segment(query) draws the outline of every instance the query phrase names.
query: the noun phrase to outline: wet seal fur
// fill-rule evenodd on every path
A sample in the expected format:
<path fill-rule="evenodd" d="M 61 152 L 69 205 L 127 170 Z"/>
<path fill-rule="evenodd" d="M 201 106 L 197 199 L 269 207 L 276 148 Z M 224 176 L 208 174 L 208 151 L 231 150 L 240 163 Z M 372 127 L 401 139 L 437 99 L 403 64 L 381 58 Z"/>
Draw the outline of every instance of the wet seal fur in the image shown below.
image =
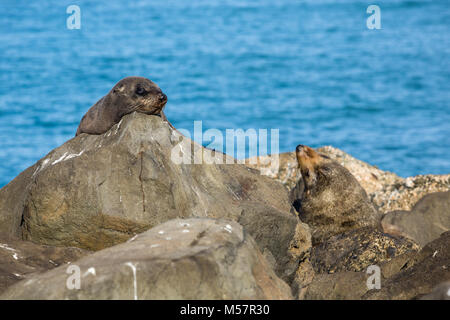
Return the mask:
<path fill-rule="evenodd" d="M 162 111 L 167 102 L 167 97 L 157 85 L 147 78 L 139 77 L 126 77 L 118 82 L 111 90 L 108 94 L 103 97 L 89 109 L 82 119 L 77 129 L 76 136 L 82 133 L 93 134 L 102 134 L 106 132 L 115 124 L 119 122 L 124 115 L 134 112 L 139 112 L 151 115 L 158 115 L 168 122 L 166 117 Z M 169 123 L 172 128 L 174 127 Z"/>
<path fill-rule="evenodd" d="M 313 245 L 320 243 L 332 236 L 350 230 L 370 226 L 380 229 L 380 223 L 381 215 L 370 202 L 365 191 L 360 185 L 354 176 L 345 168 L 336 162 L 318 153 L 308 146 L 298 145 L 296 149 L 296 156 L 302 177 L 290 194 L 295 208 L 299 214 L 299 218 L 312 228 L 312 235 Z"/>

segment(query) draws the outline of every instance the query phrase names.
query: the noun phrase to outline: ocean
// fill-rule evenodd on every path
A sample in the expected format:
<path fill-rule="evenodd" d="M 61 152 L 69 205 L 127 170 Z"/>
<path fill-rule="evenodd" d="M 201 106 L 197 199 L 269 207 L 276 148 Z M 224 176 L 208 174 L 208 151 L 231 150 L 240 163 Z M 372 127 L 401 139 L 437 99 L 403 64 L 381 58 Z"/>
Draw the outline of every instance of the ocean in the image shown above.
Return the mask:
<path fill-rule="evenodd" d="M 256 1 L 218 0 L 184 1 L 132 1 L 0 0 L 0 187 L 55 148 L 72 138 L 83 114 L 123 77 L 135 75 L 150 78 L 160 86 L 169 99 L 165 112 L 174 127 L 192 130 L 194 121 L 202 121 L 203 130 L 214 128 L 225 133 L 226 129 L 279 129 L 279 152 L 293 151 L 298 143 L 315 147 L 330 145 L 339 148 L 357 158 L 404 177 L 421 174 L 449 174 L 450 170 L 450 8 L 448 0 L 418 1 L 394 0 L 387 1 L 265 0 Z M 370 4 L 379 5 L 381 29 L 369 29 L 365 22 L 372 14 L 365 12 Z M 71 4 L 80 7 L 80 29 L 68 29 L 67 20 L 71 14 L 65 11 Z"/>

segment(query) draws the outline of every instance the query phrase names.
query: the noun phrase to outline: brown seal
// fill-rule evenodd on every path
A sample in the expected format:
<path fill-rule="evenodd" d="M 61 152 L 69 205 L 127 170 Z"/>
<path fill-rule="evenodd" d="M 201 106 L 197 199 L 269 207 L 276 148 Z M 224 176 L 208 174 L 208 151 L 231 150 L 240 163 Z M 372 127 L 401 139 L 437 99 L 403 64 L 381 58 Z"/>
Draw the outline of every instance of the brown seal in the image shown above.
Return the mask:
<path fill-rule="evenodd" d="M 312 228 L 313 245 L 319 243 L 331 236 L 350 230 L 367 226 L 380 227 L 380 215 L 369 200 L 365 191 L 353 175 L 344 167 L 329 158 L 318 153 L 308 146 L 298 145 L 296 149 L 296 156 L 302 177 L 290 195 L 297 195 L 293 204 L 299 214 L 299 218 Z"/>
<path fill-rule="evenodd" d="M 139 112 L 151 115 L 158 115 L 167 121 L 167 119 L 163 112 L 163 108 L 167 102 L 167 97 L 157 85 L 147 78 L 139 77 L 128 77 L 119 81 L 111 90 L 108 94 L 103 97 L 95 104 L 91 107 L 83 117 L 77 129 L 76 136 L 82 133 L 95 134 L 102 134 L 106 132 L 125 115 L 134 112 Z"/>

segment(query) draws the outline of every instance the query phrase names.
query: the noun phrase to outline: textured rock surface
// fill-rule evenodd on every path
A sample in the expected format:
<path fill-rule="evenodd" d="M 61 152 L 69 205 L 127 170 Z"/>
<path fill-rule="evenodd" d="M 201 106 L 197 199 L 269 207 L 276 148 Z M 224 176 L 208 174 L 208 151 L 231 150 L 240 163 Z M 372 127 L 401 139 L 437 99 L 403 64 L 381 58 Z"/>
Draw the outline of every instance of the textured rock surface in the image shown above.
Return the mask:
<path fill-rule="evenodd" d="M 441 284 L 434 288 L 433 290 L 430 294 L 426 295 L 421 298 L 423 300 L 450 300 L 450 281 Z"/>
<path fill-rule="evenodd" d="M 426 245 L 420 252 L 414 255 L 404 262 L 400 272 L 396 273 L 383 282 L 380 290 L 372 290 L 366 293 L 363 297 L 365 299 L 403 299 L 418 299 L 432 292 L 434 288 L 443 282 L 450 281 L 450 232 L 446 232 L 439 238 Z"/>
<path fill-rule="evenodd" d="M 317 274 L 311 284 L 309 285 L 303 298 L 305 300 L 359 300 L 367 291 L 367 275 L 362 272 L 355 272 L 349 271 L 347 272 L 343 272 L 332 274 Z"/>
<path fill-rule="evenodd" d="M 423 198 L 413 207 L 411 211 L 395 211 L 386 214 L 382 221 L 383 231 L 391 234 L 404 236 L 412 239 L 423 247 L 428 243 L 438 238 L 442 233 L 450 230 L 450 192 L 440 192 L 427 195 Z"/>
<path fill-rule="evenodd" d="M 414 250 L 398 250 L 405 252 L 387 260 L 382 250 L 378 250 L 384 246 L 379 240 L 371 244 L 372 249 L 367 251 L 361 256 L 356 256 L 345 255 L 347 267 L 341 268 L 334 268 L 333 273 L 316 273 L 312 281 L 304 290 L 303 299 L 381 299 L 385 300 L 398 299 L 404 300 L 409 299 L 448 299 L 447 294 L 449 287 L 450 271 L 450 251 L 448 247 L 450 240 L 450 232 L 447 232 L 418 252 Z M 381 275 L 381 289 L 367 289 L 367 282 L 369 275 L 366 268 L 362 268 L 368 261 L 361 264 L 364 256 L 370 259 L 372 254 L 376 254 L 380 257 L 375 264 L 380 267 Z M 353 271 L 344 271 L 349 269 L 360 270 L 359 272 Z M 332 252 L 329 256 L 336 256 Z M 314 258 L 314 249 L 311 254 Z M 334 273 L 335 269 L 339 272 Z"/>
<path fill-rule="evenodd" d="M 370 196 L 371 199 L 384 213 L 397 210 L 411 210 L 414 205 L 422 198 L 429 193 L 442 192 L 450 191 L 450 175 L 420 175 L 418 176 L 410 177 L 403 179 L 401 184 L 395 184 L 385 185 L 382 190 L 371 193 Z"/>
<path fill-rule="evenodd" d="M 296 248 L 303 246 L 290 240 L 307 237 L 308 231 L 304 228 L 299 232 L 304 235 L 296 237 L 298 218 L 292 213 L 287 190 L 283 185 L 243 165 L 235 164 L 206 164 L 208 150 L 183 137 L 159 117 L 135 113 L 126 116 L 102 136 L 82 134 L 54 150 L 0 190 L 0 232 L 43 244 L 73 246 L 94 250 L 105 248 L 125 241 L 134 235 L 173 218 L 203 217 L 222 218 L 238 221 L 249 229 L 263 251 L 269 251 L 276 262 L 275 270 L 285 278 L 294 276 L 299 254 Z M 250 228 L 256 222 L 260 228 Z M 188 163 L 180 163 L 183 156 Z"/>
<path fill-rule="evenodd" d="M 54 247 L 50 246 L 40 245 L 25 241 L 6 239 L 0 239 L 0 294 L 9 286 L 23 279 L 28 279 L 33 277 L 37 273 L 49 270 L 63 264 L 75 261 L 90 252 L 77 248 Z"/>
<path fill-rule="evenodd" d="M 308 256 L 308 257 L 301 261 L 297 270 L 296 277 L 291 285 L 292 291 L 295 295 L 295 298 L 302 300 L 304 299 L 308 289 L 315 276 L 315 272 Z"/>
<path fill-rule="evenodd" d="M 242 207 L 242 213 L 238 220 L 241 225 L 245 226 L 245 230 L 250 233 L 257 243 L 260 249 L 266 257 L 272 264 L 277 274 L 290 283 L 294 278 L 299 265 L 299 261 L 308 257 L 311 247 L 311 235 L 309 226 L 299 221 L 288 216 L 284 213 L 257 203 L 253 203 Z"/>
<path fill-rule="evenodd" d="M 383 213 L 396 210 L 410 210 L 417 202 L 420 199 L 427 194 L 435 192 L 442 192 L 450 190 L 450 174 L 446 175 L 422 175 L 406 178 L 402 178 L 393 173 L 381 170 L 376 167 L 359 160 L 344 152 L 336 148 L 330 146 L 326 146 L 315 150 L 335 160 L 350 171 L 355 177 L 368 194 L 369 198 L 378 208 Z M 247 165 L 261 171 L 261 173 L 279 181 L 291 189 L 295 186 L 300 177 L 300 173 L 297 168 L 297 161 L 295 156 L 295 152 L 282 153 L 273 158 L 279 158 L 279 170 L 274 165 L 266 165 L 264 161 L 265 157 L 261 157 L 261 159 L 247 159 Z M 251 164 L 249 160 L 251 160 L 256 164 Z"/>
<path fill-rule="evenodd" d="M 69 276 L 66 272 L 68 266 L 62 266 L 9 287 L 0 299 L 291 299 L 290 287 L 276 276 L 250 236 L 240 225 L 231 221 L 199 218 L 197 219 L 177 219 L 167 222 L 139 235 L 128 242 L 92 254 L 76 262 L 81 271 L 80 289 L 69 290 L 65 285 Z"/>
<path fill-rule="evenodd" d="M 325 242 L 312 248 L 311 253 L 311 262 L 316 273 L 333 273 L 343 271 L 365 271 L 369 265 L 377 265 L 384 261 L 388 261 L 395 257 L 411 251 L 418 251 L 419 247 L 413 241 L 403 238 L 398 238 L 388 235 L 369 227 L 359 229 L 355 230 L 331 237 Z"/>

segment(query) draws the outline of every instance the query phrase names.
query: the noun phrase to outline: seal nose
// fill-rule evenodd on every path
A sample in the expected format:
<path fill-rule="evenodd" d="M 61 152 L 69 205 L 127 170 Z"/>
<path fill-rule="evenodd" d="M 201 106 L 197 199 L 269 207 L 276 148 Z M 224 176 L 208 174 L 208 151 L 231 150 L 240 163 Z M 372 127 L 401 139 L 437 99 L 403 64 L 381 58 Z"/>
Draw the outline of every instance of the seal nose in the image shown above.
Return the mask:
<path fill-rule="evenodd" d="M 162 102 L 167 101 L 167 97 L 164 93 L 160 92 L 162 93 L 159 93 L 159 100 Z"/>

